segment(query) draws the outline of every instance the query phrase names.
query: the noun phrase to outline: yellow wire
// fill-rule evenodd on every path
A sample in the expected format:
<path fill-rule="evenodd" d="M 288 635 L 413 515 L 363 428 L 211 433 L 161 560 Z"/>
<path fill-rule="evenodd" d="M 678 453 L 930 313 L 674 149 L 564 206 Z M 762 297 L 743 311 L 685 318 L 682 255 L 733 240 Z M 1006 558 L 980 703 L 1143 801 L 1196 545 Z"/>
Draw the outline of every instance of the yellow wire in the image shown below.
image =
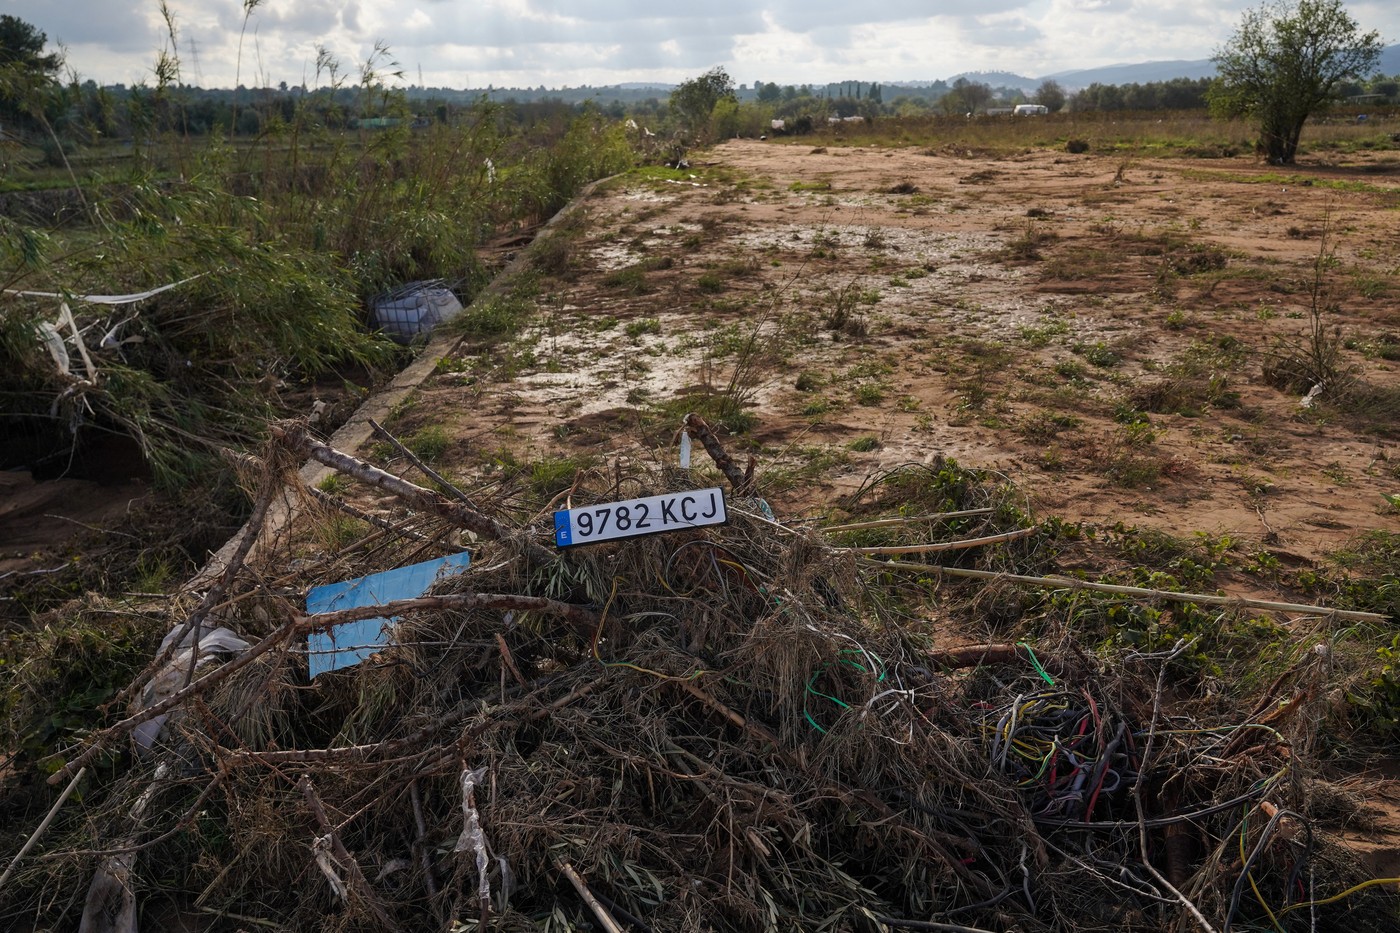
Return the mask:
<path fill-rule="evenodd" d="M 647 674 L 665 680 L 691 681 L 710 672 L 701 668 L 683 677 L 659 672 L 627 662 L 607 662 L 602 659 L 598 650 L 598 646 L 606 619 L 616 596 L 619 579 L 616 575 L 613 579 L 610 595 L 600 615 L 599 622 L 594 634 L 591 647 L 592 653 L 596 661 L 605 668 L 621 667 Z"/>
<path fill-rule="evenodd" d="M 1288 906 L 1279 911 L 1279 916 L 1283 916 L 1292 911 L 1302 908 L 1326 905 L 1341 900 L 1369 887 L 1385 884 L 1395 884 L 1400 885 L 1400 878 L 1373 878 L 1352 887 L 1338 894 L 1322 899 L 1302 902 Z"/>
<path fill-rule="evenodd" d="M 1252 871 L 1246 870 L 1246 877 L 1253 892 L 1258 902 L 1269 918 L 1275 930 L 1279 933 L 1284 933 L 1277 919 L 1263 897 L 1255 881 Z M 1239 836 L 1239 845 L 1241 864 L 1247 866 L 1248 860 L 1245 849 L 1245 844 L 1248 827 L 1248 810 L 1246 810 L 1245 818 L 1241 822 L 1241 828 Z"/>

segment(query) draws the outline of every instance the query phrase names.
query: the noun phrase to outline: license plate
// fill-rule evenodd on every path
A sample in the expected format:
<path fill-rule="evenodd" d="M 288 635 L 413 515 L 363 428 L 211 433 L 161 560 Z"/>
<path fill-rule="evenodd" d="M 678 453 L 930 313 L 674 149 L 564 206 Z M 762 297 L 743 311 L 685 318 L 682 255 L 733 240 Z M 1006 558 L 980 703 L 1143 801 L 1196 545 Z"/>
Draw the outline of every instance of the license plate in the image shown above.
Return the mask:
<path fill-rule="evenodd" d="M 727 512 L 722 489 L 716 487 L 704 489 L 657 495 L 554 512 L 556 546 L 566 547 L 690 528 L 721 524 L 727 522 Z"/>

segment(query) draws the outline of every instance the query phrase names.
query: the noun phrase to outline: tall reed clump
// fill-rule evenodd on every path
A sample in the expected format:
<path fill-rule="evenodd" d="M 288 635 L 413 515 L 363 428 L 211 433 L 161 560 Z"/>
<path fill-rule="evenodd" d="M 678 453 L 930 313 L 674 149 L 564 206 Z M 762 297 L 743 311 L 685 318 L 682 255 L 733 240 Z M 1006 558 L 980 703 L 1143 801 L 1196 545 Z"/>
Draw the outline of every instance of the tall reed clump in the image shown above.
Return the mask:
<path fill-rule="evenodd" d="M 252 138 L 221 131 L 202 138 L 184 134 L 179 62 L 170 50 L 161 55 L 157 88 L 132 100 L 145 116 L 125 177 L 98 179 L 104 197 L 89 199 L 86 226 L 44 232 L 10 222 L 0 230 L 0 284 L 68 294 L 137 292 L 173 281 L 183 285 L 126 308 L 69 302 L 90 360 L 83 360 L 71 331 L 59 332 L 75 365 L 61 367 L 45 341 L 57 326 L 53 299 L 3 299 L 0 315 L 0 397 L 39 447 L 60 449 L 87 428 L 120 432 L 136 440 L 159 482 L 172 487 L 204 474 L 217 447 L 249 444 L 272 413 L 286 410 L 283 390 L 345 366 L 383 370 L 397 351 L 366 328 L 365 304 L 383 290 L 417 279 L 444 278 L 468 301 L 489 275 L 478 258 L 479 244 L 503 227 L 539 223 L 572 198 L 584 183 L 630 166 L 633 156 L 623 129 L 589 109 L 542 137 L 512 126 L 485 102 L 428 119 L 413 115 L 403 92 L 390 86 L 400 74 L 387 49 L 379 47 L 352 77 L 324 50 L 317 55 L 314 85 L 290 101 L 249 100 L 233 117 L 233 125 L 257 128 Z M 173 19 L 169 19 L 171 50 L 178 48 Z"/>
<path fill-rule="evenodd" d="M 136 304 L 116 306 L 70 300 L 72 318 L 83 333 L 83 348 L 56 317 L 54 298 L 11 299 L 0 307 L 0 400 L 13 419 L 43 423 L 51 446 L 72 445 L 90 431 L 115 431 L 134 438 L 159 484 L 172 487 L 206 474 L 220 445 L 240 445 L 257 436 L 287 387 L 341 365 L 380 368 L 392 360 L 393 346 L 364 329 L 352 279 L 329 255 L 295 248 L 284 237 L 253 232 L 266 226 L 260 204 L 246 199 L 237 205 L 239 224 L 231 223 L 227 193 L 195 182 L 177 189 L 146 184 L 132 186 L 106 209 L 112 217 L 89 249 L 53 259 L 43 270 L 41 289 L 54 280 L 73 294 L 137 292 L 159 283 L 183 283 Z M 0 276 L 25 284 L 40 275 L 23 276 L 9 241 L 0 241 Z M 66 348 L 66 366 L 52 347 L 55 338 Z M 30 423 L 28 434 L 45 433 Z"/>

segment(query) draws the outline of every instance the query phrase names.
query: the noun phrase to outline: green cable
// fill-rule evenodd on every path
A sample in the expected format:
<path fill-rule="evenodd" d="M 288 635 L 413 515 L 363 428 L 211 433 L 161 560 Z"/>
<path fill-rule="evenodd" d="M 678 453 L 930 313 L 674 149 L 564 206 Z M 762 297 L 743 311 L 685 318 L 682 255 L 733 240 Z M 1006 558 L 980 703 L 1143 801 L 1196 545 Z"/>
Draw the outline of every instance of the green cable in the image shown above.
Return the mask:
<path fill-rule="evenodd" d="M 849 654 L 859 656 L 868 656 L 878 664 L 879 672 L 876 683 L 884 682 L 888 674 L 882 658 L 861 649 L 843 649 L 838 662 L 866 674 L 876 673 L 857 661 L 843 656 Z M 829 663 L 823 663 L 812 675 L 806 685 L 806 694 L 828 700 L 845 710 L 852 709 L 849 704 L 834 696 L 822 693 L 814 688 L 816 681 L 830 667 Z M 811 714 L 804 697 L 804 717 L 810 726 L 821 734 L 828 734 L 828 730 L 822 727 Z"/>
<path fill-rule="evenodd" d="M 1017 646 L 1025 649 L 1029 657 L 1031 665 L 1042 679 L 1051 686 L 1056 686 L 1056 681 L 1046 671 L 1040 663 L 1032 647 L 1026 642 L 1018 642 Z"/>

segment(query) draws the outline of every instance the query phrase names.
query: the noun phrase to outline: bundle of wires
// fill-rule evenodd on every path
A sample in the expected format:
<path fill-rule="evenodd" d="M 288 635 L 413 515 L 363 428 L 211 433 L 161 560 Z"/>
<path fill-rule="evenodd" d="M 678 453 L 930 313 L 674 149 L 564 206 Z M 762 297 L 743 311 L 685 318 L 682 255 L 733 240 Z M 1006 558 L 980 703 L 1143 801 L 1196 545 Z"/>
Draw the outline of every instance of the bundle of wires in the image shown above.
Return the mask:
<path fill-rule="evenodd" d="M 1132 732 L 1124 721 L 1110 719 L 1088 691 L 1074 692 L 1053 687 L 1021 694 L 1008 706 L 990 710 L 983 723 L 993 763 L 1030 795 L 1029 808 L 1033 818 L 1054 821 L 1090 822 L 1096 818 L 1112 819 L 1112 802 L 1138 779 L 1138 761 Z"/>

